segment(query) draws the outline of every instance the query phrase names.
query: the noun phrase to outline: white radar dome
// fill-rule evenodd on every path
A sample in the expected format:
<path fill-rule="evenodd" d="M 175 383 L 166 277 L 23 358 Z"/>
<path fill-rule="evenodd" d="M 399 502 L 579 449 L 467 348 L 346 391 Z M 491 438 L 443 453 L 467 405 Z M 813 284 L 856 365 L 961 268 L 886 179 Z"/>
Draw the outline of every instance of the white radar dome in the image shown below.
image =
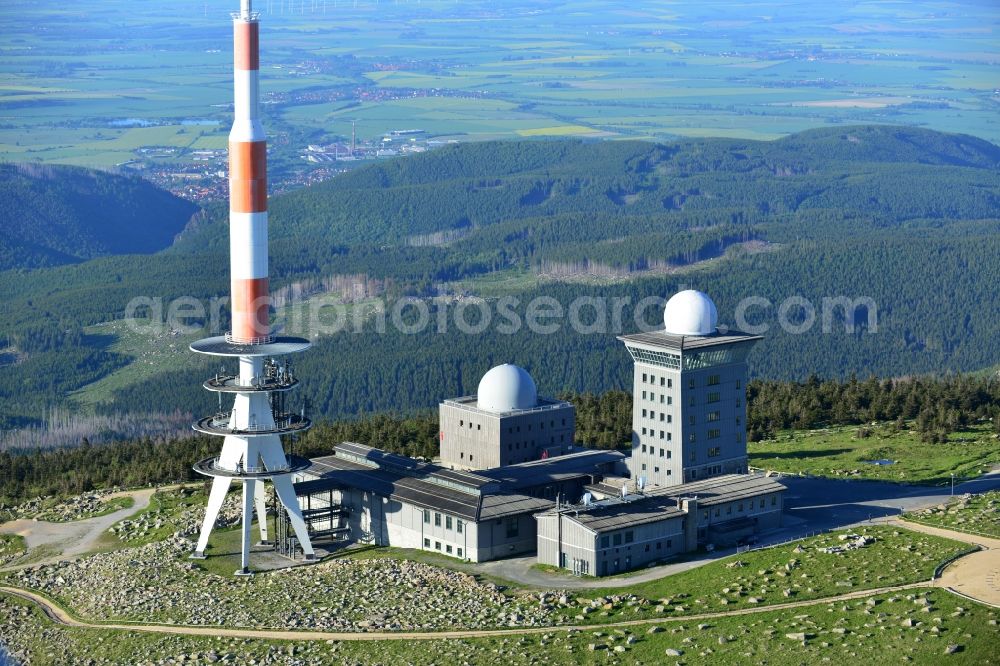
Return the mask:
<path fill-rule="evenodd" d="M 517 365 L 509 364 L 503 364 L 490 369 L 482 378 L 478 386 L 477 397 L 477 406 L 481 409 L 498 413 L 522 409 L 529 409 L 537 406 L 537 389 L 534 381 L 527 371 Z"/>
<path fill-rule="evenodd" d="M 715 304 L 707 294 L 696 290 L 684 290 L 671 297 L 665 306 L 664 315 L 665 333 L 679 335 L 710 335 L 716 331 L 718 316 Z"/>

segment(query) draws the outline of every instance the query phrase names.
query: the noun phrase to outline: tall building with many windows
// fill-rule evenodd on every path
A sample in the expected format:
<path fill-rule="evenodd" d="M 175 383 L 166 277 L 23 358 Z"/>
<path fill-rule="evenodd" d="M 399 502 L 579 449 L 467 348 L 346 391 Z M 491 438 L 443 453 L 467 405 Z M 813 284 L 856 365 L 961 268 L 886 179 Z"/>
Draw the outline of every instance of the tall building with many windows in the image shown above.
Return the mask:
<path fill-rule="evenodd" d="M 621 337 L 634 360 L 633 454 L 574 447 L 575 412 L 572 404 L 538 397 L 534 379 L 522 368 L 506 363 L 485 373 L 476 394 L 440 402 L 441 459 L 433 464 L 346 441 L 299 473 L 295 489 L 312 537 L 320 542 L 346 540 L 426 550 L 478 562 L 536 551 L 538 562 L 586 575 L 611 575 L 665 560 L 701 547 L 725 547 L 747 542 L 782 525 L 784 486 L 763 474 L 747 474 L 745 383 L 747 354 L 760 337 L 717 328 L 717 310 L 708 295 L 688 290 L 673 296 L 666 306 L 664 330 Z M 291 528 L 279 525 L 278 534 L 291 535 Z"/>
<path fill-rule="evenodd" d="M 717 326 L 717 310 L 711 299 L 701 291 L 687 290 L 674 295 L 665 306 L 664 330 L 620 336 L 634 360 L 632 454 L 628 462 L 632 480 L 650 486 L 671 486 L 725 474 L 747 472 L 745 385 L 747 374 L 746 354 L 761 337 L 734 331 L 721 331 Z"/>

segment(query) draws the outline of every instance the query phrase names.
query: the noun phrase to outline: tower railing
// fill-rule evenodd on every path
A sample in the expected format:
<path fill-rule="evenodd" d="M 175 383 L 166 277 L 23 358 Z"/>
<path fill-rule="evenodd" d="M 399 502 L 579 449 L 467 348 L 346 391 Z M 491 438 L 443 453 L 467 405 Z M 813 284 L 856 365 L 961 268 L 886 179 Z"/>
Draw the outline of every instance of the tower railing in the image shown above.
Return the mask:
<path fill-rule="evenodd" d="M 305 430 L 311 427 L 311 420 L 298 414 L 286 412 L 278 412 L 273 414 L 273 423 L 252 421 L 243 426 L 232 426 L 232 414 L 225 412 L 218 412 L 211 416 L 203 418 L 193 424 L 194 429 L 209 434 L 223 436 L 233 435 L 280 434 Z"/>
<path fill-rule="evenodd" d="M 289 374 L 282 376 L 272 376 L 264 374 L 255 376 L 248 383 L 241 381 L 239 375 L 223 374 L 218 374 L 204 382 L 205 389 L 226 392 L 240 392 L 240 388 L 249 391 L 279 391 L 296 386 L 299 382 L 295 377 Z"/>
<path fill-rule="evenodd" d="M 291 471 L 291 465 L 286 464 L 269 468 L 262 466 L 238 466 L 234 468 L 222 466 L 220 462 L 221 457 L 215 457 L 205 466 L 209 469 L 216 471 L 241 473 L 249 475 L 256 475 L 272 473 L 285 473 Z"/>
<path fill-rule="evenodd" d="M 266 466 L 259 459 L 258 464 L 248 466 L 242 465 L 242 459 L 235 466 L 223 464 L 219 456 L 204 459 L 197 462 L 192 468 L 197 472 L 207 476 L 237 478 L 257 478 L 262 479 L 287 475 L 303 471 L 311 465 L 311 461 L 303 457 L 289 454 L 285 456 L 282 464 L 271 467 Z"/>
<path fill-rule="evenodd" d="M 224 335 L 226 342 L 237 345 L 253 345 L 270 344 L 274 342 L 275 338 L 273 335 L 267 335 L 244 339 L 233 336 L 232 332 L 228 332 Z"/>

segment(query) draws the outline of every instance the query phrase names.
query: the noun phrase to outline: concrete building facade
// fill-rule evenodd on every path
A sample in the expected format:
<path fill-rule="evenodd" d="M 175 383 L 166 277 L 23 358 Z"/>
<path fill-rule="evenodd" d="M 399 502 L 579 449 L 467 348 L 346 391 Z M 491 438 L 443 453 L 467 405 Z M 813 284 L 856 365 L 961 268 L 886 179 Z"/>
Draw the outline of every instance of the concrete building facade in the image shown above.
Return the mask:
<path fill-rule="evenodd" d="M 780 527 L 785 487 L 766 476 L 747 474 L 745 383 L 747 355 L 760 336 L 718 329 L 715 306 L 705 294 L 687 291 L 671 297 L 664 312 L 665 330 L 621 336 L 634 362 L 631 454 L 575 448 L 575 410 L 571 404 L 538 397 L 533 379 L 521 368 L 508 364 L 491 369 L 483 378 L 476 394 L 440 403 L 440 464 L 429 463 L 353 443 L 338 444 L 331 455 L 312 460 L 312 466 L 298 475 L 295 490 L 312 536 L 425 550 L 477 562 L 537 551 L 538 562 L 565 568 L 579 575 L 611 575 L 707 546 L 727 546 L 750 540 L 757 534 Z"/>
<path fill-rule="evenodd" d="M 488 469 L 558 456 L 573 448 L 575 429 L 575 409 L 571 403 L 538 397 L 534 382 L 528 373 L 517 366 L 508 364 L 493 368 L 482 377 L 477 394 L 443 401 L 439 406 L 441 464 L 454 469 Z"/>
<path fill-rule="evenodd" d="M 613 451 L 579 450 L 553 459 L 474 472 L 453 470 L 347 441 L 336 446 L 333 455 L 313 459 L 311 467 L 297 475 L 296 494 L 313 532 L 335 539 L 345 538 L 361 543 L 433 551 L 478 563 L 536 550 L 536 513 L 552 507 L 557 497 L 579 496 L 594 478 L 622 471 L 624 454 Z"/>
<path fill-rule="evenodd" d="M 760 337 L 735 331 L 720 333 L 717 328 L 714 304 L 703 294 L 687 297 L 688 292 L 681 292 L 668 303 L 663 331 L 620 336 L 634 361 L 632 451 L 629 466 L 633 481 L 643 479 L 648 486 L 673 486 L 723 474 L 747 472 L 745 391 L 747 375 L 746 356 Z M 698 326 L 690 326 L 672 305 L 681 295 L 684 307 L 699 310 Z"/>
<path fill-rule="evenodd" d="M 749 539 L 755 534 L 780 527 L 785 486 L 762 475 L 731 474 L 671 488 L 657 488 L 624 497 L 601 496 L 602 483 L 588 487 L 598 499 L 581 504 L 551 509 L 536 516 L 538 533 L 538 563 L 566 568 L 578 574 L 603 576 L 633 569 L 711 544 L 719 547 L 730 546 Z"/>
<path fill-rule="evenodd" d="M 685 534 L 687 516 L 671 498 L 660 498 L 654 502 L 648 496 L 601 501 L 590 507 L 548 511 L 537 515 L 538 531 L 538 562 L 571 570 L 576 574 L 602 576 L 640 567 L 650 562 L 692 550 L 696 546 L 688 544 Z"/>

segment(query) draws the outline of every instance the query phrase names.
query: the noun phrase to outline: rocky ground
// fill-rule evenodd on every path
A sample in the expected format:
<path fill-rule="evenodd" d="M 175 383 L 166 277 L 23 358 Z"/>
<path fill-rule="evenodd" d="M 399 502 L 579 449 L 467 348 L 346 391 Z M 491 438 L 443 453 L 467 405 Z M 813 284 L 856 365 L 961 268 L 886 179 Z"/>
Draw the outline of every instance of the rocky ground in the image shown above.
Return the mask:
<path fill-rule="evenodd" d="M 0 567 L 12 562 L 25 554 L 23 542 L 20 538 L 13 535 L 6 535 L 0 534 Z"/>
<path fill-rule="evenodd" d="M 467 574 L 400 559 L 340 560 L 272 572 L 245 579 L 209 574 L 185 558 L 191 551 L 190 541 L 178 535 L 165 541 L 93 556 L 76 561 L 27 568 L 12 574 L 11 584 L 41 591 L 65 602 L 84 617 L 99 619 L 122 619 L 183 624 L 351 631 L 386 630 L 436 630 L 456 627 L 477 628 L 539 626 L 554 623 L 553 607 L 570 600 L 562 594 L 509 595 L 493 584 L 480 582 Z"/>
<path fill-rule="evenodd" d="M 198 533 L 205 514 L 205 495 L 189 488 L 179 488 L 170 490 L 159 491 L 157 504 L 148 510 L 138 514 L 132 518 L 124 520 L 109 528 L 120 540 L 127 543 L 147 541 L 160 535 L 164 532 L 178 536 L 192 536 Z M 241 500 L 238 493 L 230 493 L 224 502 L 216 523 L 216 528 L 225 528 L 238 524 L 241 519 Z"/>
<path fill-rule="evenodd" d="M 44 498 L 38 497 L 16 506 L 0 506 L 0 523 L 24 518 L 56 522 L 66 522 L 84 519 L 107 512 L 108 496 L 120 490 L 116 488 L 112 488 L 79 495 L 54 502 L 51 498 Z"/>
<path fill-rule="evenodd" d="M 650 617 L 667 617 L 750 608 L 835 595 L 860 589 L 886 587 L 930 579 L 937 564 L 967 549 L 966 545 L 939 537 L 881 526 L 864 526 L 850 532 L 828 533 L 795 543 L 743 553 L 736 557 L 711 563 L 664 578 L 621 588 L 605 588 L 601 597 L 589 599 L 597 590 L 578 590 L 576 606 L 557 608 L 556 612 L 568 615 L 571 621 L 603 622 Z"/>
<path fill-rule="evenodd" d="M 941 590 L 913 590 L 908 592 L 739 616 L 623 627 L 592 627 L 584 630 L 552 629 L 539 634 L 476 638 L 471 640 L 395 641 L 274 641 L 206 636 L 199 637 L 125 632 L 98 628 L 78 629 L 57 626 L 45 621 L 39 609 L 0 594 L 0 638 L 24 663 L 39 666 L 78 664 L 82 666 L 196 664 L 233 664 L 305 666 L 377 664 L 381 665 L 560 666 L 587 664 L 606 666 L 649 666 L 665 664 L 766 664 L 773 666 L 831 663 L 997 664 L 998 614 L 994 609 L 964 601 Z"/>
<path fill-rule="evenodd" d="M 993 491 L 979 495 L 965 495 L 948 504 L 942 504 L 907 515 L 907 519 L 926 524 L 1000 538 L 1000 491 Z"/>

